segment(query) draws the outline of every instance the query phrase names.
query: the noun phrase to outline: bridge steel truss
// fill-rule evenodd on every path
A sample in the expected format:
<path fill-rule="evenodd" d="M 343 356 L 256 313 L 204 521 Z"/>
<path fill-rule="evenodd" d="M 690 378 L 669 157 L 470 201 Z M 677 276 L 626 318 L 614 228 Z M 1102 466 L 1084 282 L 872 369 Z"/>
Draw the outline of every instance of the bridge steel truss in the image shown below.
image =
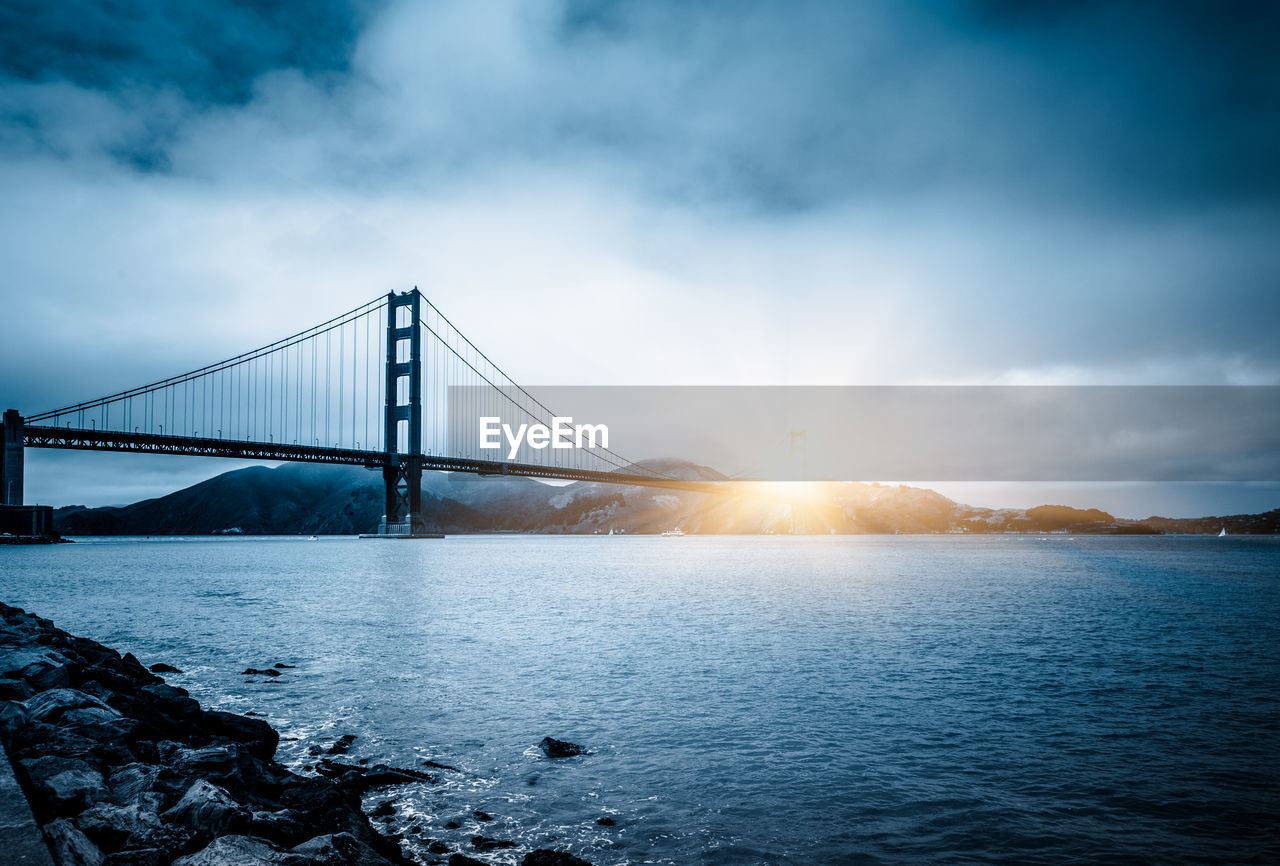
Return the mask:
<path fill-rule="evenodd" d="M 485 476 L 506 476 L 627 485 L 708 493 L 724 493 L 727 486 L 721 482 L 696 481 L 620 472 L 548 467 L 543 465 L 352 449 L 329 448 L 294 444 L 245 442 L 230 440 L 30 425 L 21 427 L 26 448 L 37 448 L 234 458 L 273 461 L 352 465 L 381 470 L 385 476 L 400 480 L 406 473 L 393 467 L 414 461 L 419 482 L 423 471 L 463 472 Z M 420 513 L 420 495 L 400 502 L 418 506 L 418 511 L 391 511 L 401 520 L 388 522 L 406 522 L 409 514 Z"/>

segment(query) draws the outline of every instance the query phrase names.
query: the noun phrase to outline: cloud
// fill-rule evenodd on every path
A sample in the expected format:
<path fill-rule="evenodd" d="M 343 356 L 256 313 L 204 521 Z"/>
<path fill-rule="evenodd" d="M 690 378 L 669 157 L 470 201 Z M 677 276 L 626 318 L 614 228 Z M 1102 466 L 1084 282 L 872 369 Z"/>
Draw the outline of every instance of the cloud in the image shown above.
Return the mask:
<path fill-rule="evenodd" d="M 1207 4 L 846 3 L 530 2 L 329 2 L 300 6 L 129 0 L 109 7 L 85 1 L 51 7 L 21 2 L 0 10 L 0 255 L 6 263 L 0 343 L 0 403 L 38 409 L 133 385 L 237 353 L 394 288 L 418 285 L 517 378 L 533 383 L 1280 382 L 1280 351 L 1270 331 L 1279 317 L 1279 69 L 1268 39 L 1280 13 L 1262 4 L 1228 15 Z"/>

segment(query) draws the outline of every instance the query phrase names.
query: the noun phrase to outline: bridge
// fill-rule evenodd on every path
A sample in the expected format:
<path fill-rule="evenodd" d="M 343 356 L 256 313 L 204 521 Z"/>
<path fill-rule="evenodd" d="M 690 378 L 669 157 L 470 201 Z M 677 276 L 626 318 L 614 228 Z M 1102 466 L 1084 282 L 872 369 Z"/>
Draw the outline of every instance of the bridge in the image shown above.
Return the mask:
<path fill-rule="evenodd" d="M 669 477 L 620 456 L 600 441 L 569 449 L 522 447 L 511 461 L 505 447 L 484 450 L 474 425 L 481 416 L 501 419 L 501 423 L 554 425 L 555 414 L 501 370 L 417 289 L 384 295 L 332 319 L 252 351 L 157 382 L 25 417 L 15 408 L 4 412 L 0 485 L 5 505 L 22 506 L 25 447 L 183 455 L 357 465 L 381 471 L 385 487 L 385 515 L 378 534 L 408 538 L 427 534 L 421 506 L 421 477 L 426 470 L 598 482 L 710 492 L 718 485 Z"/>

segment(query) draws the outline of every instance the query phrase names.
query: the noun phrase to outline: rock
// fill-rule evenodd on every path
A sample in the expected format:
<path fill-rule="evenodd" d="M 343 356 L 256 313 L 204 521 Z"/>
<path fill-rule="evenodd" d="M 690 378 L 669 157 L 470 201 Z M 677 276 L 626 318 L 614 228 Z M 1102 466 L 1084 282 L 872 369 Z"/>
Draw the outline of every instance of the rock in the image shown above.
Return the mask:
<path fill-rule="evenodd" d="M 225 712 L 215 711 L 204 712 L 203 720 L 205 728 L 215 735 L 224 737 L 246 745 L 249 754 L 263 760 L 270 760 L 274 755 L 279 742 L 279 733 L 265 721 Z"/>
<path fill-rule="evenodd" d="M 150 698 L 161 710 L 174 716 L 179 719 L 188 718 L 200 712 L 199 704 L 195 700 L 190 698 L 188 691 L 161 682 L 157 682 L 143 686 L 139 690 L 139 695 Z"/>
<path fill-rule="evenodd" d="M 67 819 L 58 819 L 45 826 L 43 832 L 56 861 L 61 866 L 102 866 L 104 857 L 100 849 Z"/>
<path fill-rule="evenodd" d="M 297 667 L 289 664 L 281 663 L 276 663 L 272 666 L 277 669 L 294 669 Z"/>
<path fill-rule="evenodd" d="M 160 756 L 174 772 L 183 777 L 202 777 L 215 780 L 222 784 L 232 784 L 239 787 L 243 782 L 239 746 L 234 744 L 208 746 L 200 748 L 182 748 L 169 743 L 169 747 L 160 749 Z"/>
<path fill-rule="evenodd" d="M 171 673 L 181 674 L 183 671 L 173 666 L 161 662 L 152 665 L 148 668 L 151 672 L 156 674 Z"/>
<path fill-rule="evenodd" d="M 476 810 L 472 813 L 476 819 L 482 822 L 492 821 L 493 817 L 488 813 L 480 810 Z"/>
<path fill-rule="evenodd" d="M 540 747 L 546 756 L 550 758 L 562 758 L 576 756 L 583 754 L 583 748 L 571 742 L 559 740 L 546 736 L 540 743 Z"/>
<path fill-rule="evenodd" d="M 428 852 L 439 855 L 450 853 L 451 850 L 448 845 L 440 841 L 436 840 L 431 842 L 427 847 Z"/>
<path fill-rule="evenodd" d="M 103 862 L 103 866 L 169 866 L 171 859 L 170 854 L 161 849 L 152 848 L 148 849 L 128 848 L 107 855 Z"/>
<path fill-rule="evenodd" d="M 278 849 L 266 842 L 243 835 L 226 835 L 213 840 L 207 847 L 195 853 L 173 861 L 173 866 L 313 866 L 314 861 L 303 855 Z"/>
<path fill-rule="evenodd" d="M 22 760 L 20 764 L 30 780 L 36 795 L 35 811 L 39 814 L 54 815 L 74 814 L 107 797 L 108 791 L 101 773 L 81 759 L 47 756 Z"/>
<path fill-rule="evenodd" d="M 317 772 L 334 780 L 346 790 L 361 794 L 378 787 L 425 782 L 435 783 L 434 777 L 416 770 L 390 767 L 381 763 L 368 768 L 351 764 L 333 761 L 326 758 L 321 760 L 317 766 Z"/>
<path fill-rule="evenodd" d="M 565 852 L 546 849 L 538 849 L 527 853 L 521 862 L 521 866 L 592 866 L 589 862 Z"/>
<path fill-rule="evenodd" d="M 127 677 L 136 682 L 144 684 L 157 684 L 162 683 L 161 679 L 153 674 L 131 653 L 125 653 L 120 659 L 121 672 Z"/>
<path fill-rule="evenodd" d="M 339 833 L 315 837 L 295 847 L 292 851 L 307 857 L 318 866 L 386 866 L 389 862 L 370 847 L 361 842 L 349 833 Z"/>
<path fill-rule="evenodd" d="M 233 800 L 227 792 L 203 779 L 197 779 L 187 790 L 178 803 L 161 816 L 164 820 L 187 828 L 198 838 L 208 839 L 218 836 L 241 833 L 249 829 L 251 817 L 245 809 Z"/>
<path fill-rule="evenodd" d="M 125 806 L 108 803 L 98 803 L 81 813 L 75 820 L 76 826 L 97 845 L 112 851 L 129 847 L 144 849 L 160 849 L 177 852 L 189 840 L 190 834 L 162 822 L 158 813 L 159 795 L 144 794 L 142 801 Z"/>
<path fill-rule="evenodd" d="M 462 826 L 458 821 L 450 820 L 443 825 L 444 829 L 451 830 L 458 829 Z"/>
<path fill-rule="evenodd" d="M 29 711 L 23 702 L 11 700 L 0 704 L 0 735 L 6 741 L 11 741 L 13 735 L 22 730 L 31 722 Z"/>
<path fill-rule="evenodd" d="M 472 846 L 478 850 L 483 851 L 488 851 L 512 848 L 516 846 L 516 842 L 509 840 L 501 840 L 480 835 L 472 837 L 471 842 Z"/>
<path fill-rule="evenodd" d="M 255 811 L 251 814 L 250 835 L 263 838 L 286 847 L 295 845 L 311 836 L 316 831 L 309 824 L 305 816 L 291 809 Z"/>
<path fill-rule="evenodd" d="M 11 735 L 9 745 L 11 759 L 22 760 L 50 756 L 81 759 L 95 766 L 133 761 L 133 757 L 124 742 L 103 742 L 54 725 L 37 722 L 27 725 Z"/>
<path fill-rule="evenodd" d="M 272 760 L 280 736 L 264 720 L 202 710 L 185 690 L 168 685 L 134 658 L 55 629 L 49 622 L 0 604 L 0 718 L 0 735 L 40 822 L 50 822 L 49 841 L 68 862 L 121 866 L 169 866 L 178 854 L 184 866 L 261 863 L 316 866 L 343 863 L 408 866 L 397 836 L 378 834 L 360 809 L 360 793 L 378 786 L 433 781 L 427 773 L 380 765 L 369 768 L 323 760 L 320 767 L 330 778 L 299 777 Z M 329 834 L 315 849 L 288 850 L 320 837 Z"/>
<path fill-rule="evenodd" d="M 602 826 L 610 827 L 616 825 L 616 821 L 612 818 L 607 816 L 596 819 L 596 824 Z"/>
<path fill-rule="evenodd" d="M 344 734 L 326 751 L 326 754 L 333 755 L 341 755 L 347 753 L 358 736 L 350 734 Z"/>
<path fill-rule="evenodd" d="M 58 724 L 61 729 L 108 746 L 119 746 L 125 743 L 141 724 L 136 720 L 124 717 L 112 708 L 87 707 L 70 710 L 63 714 Z"/>
<path fill-rule="evenodd" d="M 120 719 L 123 715 L 97 698 L 71 688 L 55 688 L 38 693 L 24 702 L 30 720 L 56 724 L 65 712 L 78 709 L 96 709 L 107 719 Z"/>
<path fill-rule="evenodd" d="M 453 853 L 450 857 L 448 861 L 449 866 L 489 866 L 482 861 L 472 858 L 460 853 Z"/>
<path fill-rule="evenodd" d="M 173 793 L 171 785 L 161 787 L 162 768 L 158 766 L 135 762 L 112 771 L 106 779 L 110 793 L 110 801 L 118 805 L 127 805 L 139 801 L 143 796 L 159 789 L 162 793 L 156 795 L 167 801 Z M 176 794 L 171 797 L 176 800 Z"/>
<path fill-rule="evenodd" d="M 25 648 L 6 653 L 4 676 L 25 680 L 34 691 L 41 691 L 53 688 L 64 688 L 71 685 L 71 660 L 57 652 L 46 649 Z"/>
<path fill-rule="evenodd" d="M 34 693 L 30 685 L 22 679 L 3 677 L 0 681 L 0 701 L 24 701 Z"/>
<path fill-rule="evenodd" d="M 272 668 L 263 669 L 247 668 L 241 674 L 245 676 L 262 676 L 277 677 L 281 676 L 280 671 Z"/>
<path fill-rule="evenodd" d="M 424 760 L 421 765 L 428 767 L 456 772 L 462 772 L 455 767 L 436 762 L 432 760 Z"/>
<path fill-rule="evenodd" d="M 371 817 L 391 816 L 396 814 L 396 808 L 392 800 L 387 800 L 380 803 L 371 811 L 366 813 Z"/>

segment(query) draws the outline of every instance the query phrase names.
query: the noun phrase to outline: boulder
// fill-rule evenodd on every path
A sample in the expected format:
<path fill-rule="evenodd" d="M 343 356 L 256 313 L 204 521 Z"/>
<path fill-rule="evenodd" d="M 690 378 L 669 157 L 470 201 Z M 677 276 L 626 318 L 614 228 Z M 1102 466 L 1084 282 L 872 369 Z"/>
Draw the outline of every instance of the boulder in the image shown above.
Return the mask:
<path fill-rule="evenodd" d="M 571 742 L 556 739 L 546 736 L 540 743 L 540 747 L 546 756 L 550 758 L 562 758 L 576 756 L 583 754 L 583 748 Z"/>
<path fill-rule="evenodd" d="M 29 711 L 23 702 L 15 700 L 7 700 L 0 704 L 0 735 L 6 741 L 10 741 L 15 734 L 27 726 L 31 721 Z"/>
<path fill-rule="evenodd" d="M 200 712 L 199 703 L 190 698 L 188 691 L 160 682 L 155 682 L 144 686 L 139 689 L 139 696 L 149 699 L 163 711 L 178 718 L 184 718 L 192 716 Z"/>
<path fill-rule="evenodd" d="M 480 835 L 471 838 L 471 843 L 474 848 L 480 851 L 488 851 L 512 848 L 516 846 L 516 842 L 509 840 L 501 840 Z"/>
<path fill-rule="evenodd" d="M 5 651 L 2 668 L 5 676 L 26 681 L 33 690 L 38 691 L 54 688 L 63 688 L 71 685 L 71 660 L 60 653 L 47 649 L 24 648 Z"/>
<path fill-rule="evenodd" d="M 166 821 L 184 827 L 197 837 L 207 839 L 228 834 L 242 833 L 248 830 L 251 823 L 251 815 L 222 789 L 203 779 L 196 779 L 175 805 L 161 816 Z"/>
<path fill-rule="evenodd" d="M 184 777 L 203 777 L 231 787 L 237 787 L 243 783 L 240 756 L 240 747 L 236 744 L 229 744 L 190 748 L 179 747 L 170 749 L 161 749 L 160 756 L 175 773 Z"/>
<path fill-rule="evenodd" d="M 389 866 L 389 861 L 349 833 L 337 833 L 315 837 L 293 848 L 294 852 L 307 857 L 318 866 Z"/>
<path fill-rule="evenodd" d="M 122 718 L 122 714 L 97 698 L 71 688 L 54 688 L 35 694 L 24 703 L 30 720 L 55 724 L 69 711 L 80 709 L 91 709 L 96 711 L 96 717 L 100 720 L 113 720 Z"/>
<path fill-rule="evenodd" d="M 326 751 L 326 754 L 333 755 L 341 755 L 347 753 L 358 736 L 350 734 L 344 734 Z"/>
<path fill-rule="evenodd" d="M 170 854 L 162 849 L 146 849 L 129 848 L 106 855 L 102 866 L 169 866 L 171 859 Z"/>
<path fill-rule="evenodd" d="M 56 862 L 61 866 L 102 866 L 104 857 L 100 849 L 67 819 L 58 819 L 45 826 L 43 831 Z"/>
<path fill-rule="evenodd" d="M 448 861 L 449 866 L 490 866 L 484 862 L 460 853 L 453 853 L 450 857 Z"/>
<path fill-rule="evenodd" d="M 263 760 L 270 760 L 274 755 L 279 742 L 279 734 L 270 724 L 263 720 L 221 711 L 206 711 L 202 719 L 205 728 L 212 734 L 244 744 L 250 754 Z"/>
<path fill-rule="evenodd" d="M 176 801 L 186 789 L 186 783 L 176 774 L 166 768 L 150 764 L 133 762 L 111 771 L 107 778 L 107 784 L 110 791 L 110 801 L 118 805 L 129 805 L 138 801 L 149 795 L 154 795 L 161 803 L 170 804 Z"/>
<path fill-rule="evenodd" d="M 100 772 L 83 760 L 53 756 L 47 756 L 20 760 L 20 765 L 29 778 L 36 797 L 36 813 L 60 815 L 74 814 L 99 801 L 107 798 L 108 790 Z"/>
<path fill-rule="evenodd" d="M 344 789 L 358 794 L 362 794 L 375 788 L 395 785 L 417 783 L 435 783 L 435 778 L 425 773 L 411 769 L 391 767 L 383 764 L 378 764 L 368 767 L 333 761 L 326 758 L 321 760 L 316 767 L 317 772 L 335 781 Z"/>
<path fill-rule="evenodd" d="M 141 684 L 159 684 L 163 681 L 153 674 L 131 653 L 126 653 L 120 657 L 119 667 L 121 672 L 130 679 Z"/>
<path fill-rule="evenodd" d="M 256 811 L 252 813 L 250 827 L 251 834 L 285 846 L 292 846 L 316 832 L 314 828 L 309 829 L 306 817 L 291 809 L 269 811 Z"/>
<path fill-rule="evenodd" d="M 589 862 L 565 852 L 546 849 L 537 849 L 526 854 L 521 862 L 521 866 L 592 866 Z"/>
<path fill-rule="evenodd" d="M 81 759 L 95 766 L 107 763 L 119 763 L 133 760 L 128 748 L 123 742 L 111 740 L 96 740 L 82 734 L 59 726 L 36 722 L 27 725 L 9 737 L 10 758 L 19 760 L 50 756 Z"/>
<path fill-rule="evenodd" d="M 157 674 L 172 673 L 180 674 L 184 671 L 173 666 L 163 663 L 157 663 L 150 665 L 149 670 L 153 673 Z"/>
<path fill-rule="evenodd" d="M 9 677 L 0 677 L 0 701 L 24 701 L 34 693 L 30 685 L 23 680 Z"/>
<path fill-rule="evenodd" d="M 261 840 L 242 835 L 226 835 L 216 839 L 200 851 L 173 861 L 173 866 L 313 866 L 313 861 L 303 855 L 281 850 Z"/>
<path fill-rule="evenodd" d="M 75 820 L 75 824 L 89 838 L 104 849 L 113 851 L 128 847 L 144 849 L 151 848 L 173 851 L 181 850 L 191 835 L 172 825 L 162 822 L 158 813 L 160 798 L 153 794 L 144 794 L 142 800 L 131 805 L 123 806 L 110 803 L 98 803 L 82 812 Z"/>

